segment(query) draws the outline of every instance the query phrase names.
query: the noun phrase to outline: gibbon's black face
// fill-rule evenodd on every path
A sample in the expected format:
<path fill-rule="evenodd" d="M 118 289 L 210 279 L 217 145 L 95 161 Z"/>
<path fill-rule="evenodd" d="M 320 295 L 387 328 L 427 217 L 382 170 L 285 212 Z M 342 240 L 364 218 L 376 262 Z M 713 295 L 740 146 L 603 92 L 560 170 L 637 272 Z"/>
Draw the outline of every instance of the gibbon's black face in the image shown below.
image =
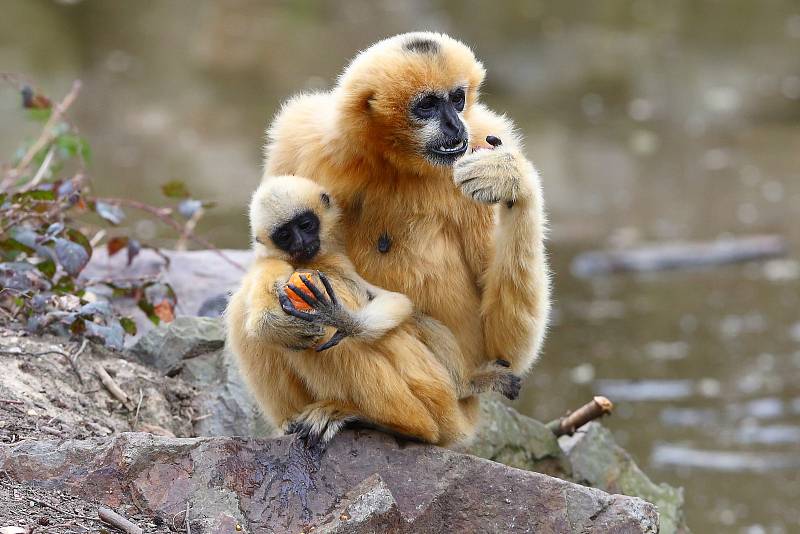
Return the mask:
<path fill-rule="evenodd" d="M 295 216 L 290 220 L 274 230 L 270 236 L 275 246 L 289 254 L 293 261 L 305 262 L 313 259 L 320 250 L 320 240 L 319 236 L 320 226 L 320 221 L 317 215 L 312 211 L 306 211 Z"/>
<path fill-rule="evenodd" d="M 424 141 L 424 156 L 433 163 L 439 165 L 452 165 L 456 159 L 465 153 L 468 147 L 468 131 L 458 114 L 464 110 L 465 102 L 465 90 L 459 86 L 448 93 L 429 92 L 420 94 L 411 104 L 411 114 L 414 122 L 421 124 L 422 134 Z"/>

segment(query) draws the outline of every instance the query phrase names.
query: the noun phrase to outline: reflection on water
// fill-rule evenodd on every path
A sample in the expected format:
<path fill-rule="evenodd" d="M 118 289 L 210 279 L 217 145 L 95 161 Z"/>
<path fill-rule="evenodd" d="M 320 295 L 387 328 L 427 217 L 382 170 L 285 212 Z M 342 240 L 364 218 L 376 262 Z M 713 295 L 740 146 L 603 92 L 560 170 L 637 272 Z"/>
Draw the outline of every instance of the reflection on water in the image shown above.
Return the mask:
<path fill-rule="evenodd" d="M 514 117 L 527 139 L 528 152 L 542 172 L 552 223 L 551 253 L 555 275 L 554 322 L 543 359 L 532 374 L 516 407 L 546 421 L 602 392 L 619 406 L 608 426 L 655 479 L 686 486 L 688 521 L 695 531 L 790 532 L 800 521 L 800 443 L 800 324 L 797 251 L 800 241 L 800 9 L 794 1 L 601 2 L 511 1 L 502 3 L 444 0 L 432 3 L 381 1 L 267 3 L 254 0 L 220 2 L 180 0 L 147 4 L 31 1 L 7 2 L 0 23 L 0 69 L 29 73 L 49 94 L 63 94 L 76 76 L 85 83 L 74 117 L 94 146 L 93 181 L 100 193 L 158 199 L 157 185 L 171 179 L 186 179 L 195 195 L 220 203 L 199 229 L 222 246 L 246 247 L 245 201 L 258 180 L 263 129 L 282 99 L 296 90 L 326 87 L 352 53 L 384 35 L 425 26 L 449 31 L 473 44 L 490 71 L 484 99 Z M 705 239 L 755 233 L 777 233 L 788 239 L 792 250 L 788 259 L 699 271 L 574 278 L 569 264 L 581 251 L 670 239 Z M 12 153 L 21 136 L 34 134 L 18 110 L 18 96 L 0 85 L 0 159 Z M 139 238 L 159 240 L 161 229 L 145 221 L 131 223 Z"/>

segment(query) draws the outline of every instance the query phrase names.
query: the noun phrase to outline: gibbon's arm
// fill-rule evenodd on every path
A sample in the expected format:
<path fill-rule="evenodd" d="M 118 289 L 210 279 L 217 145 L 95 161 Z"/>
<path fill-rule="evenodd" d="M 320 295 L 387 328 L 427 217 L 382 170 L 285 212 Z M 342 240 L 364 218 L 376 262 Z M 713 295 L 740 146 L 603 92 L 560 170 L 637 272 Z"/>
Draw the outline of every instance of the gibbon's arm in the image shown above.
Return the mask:
<path fill-rule="evenodd" d="M 360 340 L 373 341 L 379 339 L 385 334 L 410 318 L 413 312 L 413 304 L 409 298 L 402 294 L 386 290 L 372 285 L 360 278 L 356 273 L 353 277 L 361 286 L 366 288 L 371 300 L 362 308 L 354 312 L 354 315 L 362 326 L 362 330 L 356 336 Z"/>
<path fill-rule="evenodd" d="M 341 303 L 328 276 L 320 271 L 316 271 L 325 289 L 319 288 L 313 283 L 306 283 L 309 294 L 293 285 L 287 286 L 309 306 L 314 309 L 314 313 L 298 310 L 287 296 L 278 295 L 283 311 L 297 319 L 320 325 L 330 326 L 337 329 L 336 333 L 325 343 L 317 347 L 318 351 L 326 350 L 349 338 L 353 341 L 375 341 L 410 317 L 414 307 L 410 300 L 402 294 L 387 291 L 368 284 L 353 271 L 347 273 L 346 277 L 358 285 L 366 291 L 369 299 L 366 305 L 352 312 L 346 305 Z M 348 290 L 344 296 L 348 303 L 357 300 Z M 346 284 L 340 284 L 338 276 L 335 280 L 339 289 L 346 289 Z"/>
<path fill-rule="evenodd" d="M 236 292 L 243 299 L 245 330 L 246 336 L 291 349 L 298 350 L 316 346 L 325 335 L 325 328 L 321 325 L 300 320 L 285 313 L 280 306 L 277 294 L 278 289 L 288 278 L 294 270 L 288 263 L 271 260 L 263 260 L 253 265 L 243 280 L 240 292 Z"/>
<path fill-rule="evenodd" d="M 491 150 L 480 150 L 459 160 L 454 167 L 454 178 L 461 191 L 480 202 L 497 204 L 493 241 L 486 250 L 485 234 L 478 225 L 465 227 L 467 249 L 483 250 L 485 270 L 481 274 L 482 297 L 481 306 L 487 358 L 508 360 L 514 372 L 523 374 L 535 360 L 541 347 L 548 322 L 550 285 L 544 245 L 546 222 L 539 177 L 533 166 L 522 154 L 519 140 L 510 121 L 479 104 L 471 110 L 469 121 L 473 142 L 481 142 L 489 135 L 498 137 L 502 144 Z"/>

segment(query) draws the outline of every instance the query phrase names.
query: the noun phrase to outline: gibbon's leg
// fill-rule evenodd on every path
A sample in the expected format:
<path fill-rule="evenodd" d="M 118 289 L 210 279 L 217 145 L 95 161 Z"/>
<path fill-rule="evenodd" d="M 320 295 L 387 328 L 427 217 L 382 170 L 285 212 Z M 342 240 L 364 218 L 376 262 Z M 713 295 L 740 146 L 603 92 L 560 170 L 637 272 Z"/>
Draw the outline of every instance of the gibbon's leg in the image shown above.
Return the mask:
<path fill-rule="evenodd" d="M 347 424 L 359 420 L 359 413 L 355 406 L 339 400 L 329 400 L 316 402 L 305 407 L 302 412 L 295 416 L 289 421 L 285 430 L 287 434 L 296 434 L 305 441 L 310 448 L 319 443 L 326 444 Z"/>
<path fill-rule="evenodd" d="M 454 167 L 454 181 L 463 193 L 481 203 L 498 203 L 494 237 L 481 278 L 483 287 L 481 307 L 487 358 L 508 360 L 514 373 L 523 374 L 537 357 L 543 341 L 549 314 L 549 281 L 544 244 L 546 223 L 539 177 L 533 166 L 522 154 L 509 121 L 478 104 L 469 119 L 474 139 L 483 135 L 494 148 L 479 150 L 458 160 Z M 474 228 L 465 228 L 466 250 L 485 248 L 484 236 Z"/>
<path fill-rule="evenodd" d="M 286 354 L 286 350 L 262 340 L 246 331 L 246 316 L 244 302 L 246 297 L 240 290 L 232 298 L 226 312 L 228 335 L 227 343 L 232 352 L 236 355 L 241 372 L 258 404 L 273 424 L 279 427 L 285 424 L 286 420 L 294 416 L 305 406 L 313 401 L 307 389 L 294 371 L 287 365 L 286 358 L 296 354 Z"/>
<path fill-rule="evenodd" d="M 469 383 L 469 395 L 475 395 L 491 391 L 497 392 L 512 400 L 518 398 L 522 383 L 521 378 L 513 373 L 509 361 L 499 359 L 493 362 L 488 362 L 473 374 Z"/>
<path fill-rule="evenodd" d="M 446 422 L 449 415 L 443 412 L 457 408 L 452 385 L 444 371 L 434 375 L 419 362 L 419 354 L 425 347 L 401 330 L 376 343 L 352 341 L 340 344 L 321 354 L 300 353 L 297 358 L 287 360 L 315 399 L 322 400 L 340 399 L 341 403 L 328 405 L 328 409 L 335 409 L 337 413 L 354 414 L 361 421 L 390 429 L 398 434 L 412 436 L 430 443 L 439 443 L 441 435 L 440 422 Z M 449 408 L 446 402 L 448 398 L 453 399 Z M 322 417 L 325 411 L 321 410 L 315 414 Z M 318 429 L 325 426 L 317 422 Z"/>
<path fill-rule="evenodd" d="M 521 386 L 521 379 L 514 374 L 506 360 L 498 360 L 487 363 L 467 377 L 461 377 L 455 369 L 451 362 L 461 357 L 460 349 L 454 337 L 448 328 L 437 320 L 420 314 L 416 319 L 416 324 L 421 338 L 425 344 L 449 372 L 452 380 L 456 386 L 457 398 L 462 399 L 494 390 L 512 400 L 517 399 Z"/>

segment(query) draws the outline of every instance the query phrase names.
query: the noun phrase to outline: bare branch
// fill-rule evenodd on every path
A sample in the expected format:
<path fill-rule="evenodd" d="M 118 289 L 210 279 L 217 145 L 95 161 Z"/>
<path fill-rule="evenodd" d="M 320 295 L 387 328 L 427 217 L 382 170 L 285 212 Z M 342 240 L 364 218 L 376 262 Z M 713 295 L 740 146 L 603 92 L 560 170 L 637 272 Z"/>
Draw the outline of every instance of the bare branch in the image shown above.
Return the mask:
<path fill-rule="evenodd" d="M 6 177 L 0 185 L 0 189 L 6 190 L 26 170 L 37 153 L 49 144 L 56 136 L 54 131 L 54 127 L 76 99 L 81 87 L 81 82 L 76 80 L 67 94 L 62 101 L 55 105 L 49 118 L 45 124 L 39 137 L 29 148 L 22 158 L 17 166 L 9 171 Z"/>

